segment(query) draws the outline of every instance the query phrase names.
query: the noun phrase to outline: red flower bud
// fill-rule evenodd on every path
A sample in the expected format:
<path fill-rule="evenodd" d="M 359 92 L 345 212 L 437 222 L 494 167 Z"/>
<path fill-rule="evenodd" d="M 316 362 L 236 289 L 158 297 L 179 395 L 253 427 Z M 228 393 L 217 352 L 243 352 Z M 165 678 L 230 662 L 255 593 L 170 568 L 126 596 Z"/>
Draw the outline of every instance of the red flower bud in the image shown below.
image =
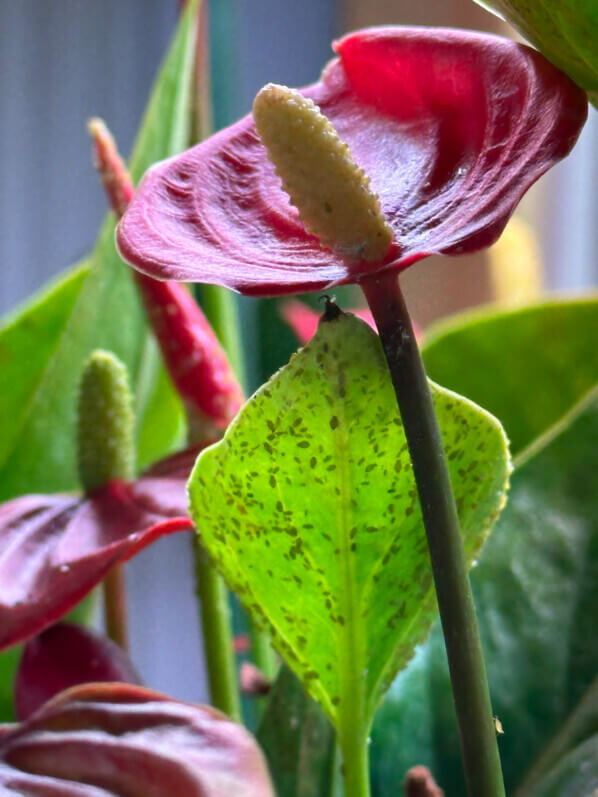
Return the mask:
<path fill-rule="evenodd" d="M 234 375 L 223 350 L 202 311 L 185 288 L 174 282 L 161 282 L 136 272 L 136 280 L 148 318 L 158 342 L 167 368 L 175 386 L 185 404 L 191 428 L 190 439 L 203 441 L 217 429 L 224 428 L 236 414 L 243 401 L 242 390 Z M 93 139 L 96 163 L 111 206 L 120 219 L 133 196 L 134 190 L 130 176 L 118 152 L 113 138 L 101 120 L 93 119 L 88 126 Z"/>

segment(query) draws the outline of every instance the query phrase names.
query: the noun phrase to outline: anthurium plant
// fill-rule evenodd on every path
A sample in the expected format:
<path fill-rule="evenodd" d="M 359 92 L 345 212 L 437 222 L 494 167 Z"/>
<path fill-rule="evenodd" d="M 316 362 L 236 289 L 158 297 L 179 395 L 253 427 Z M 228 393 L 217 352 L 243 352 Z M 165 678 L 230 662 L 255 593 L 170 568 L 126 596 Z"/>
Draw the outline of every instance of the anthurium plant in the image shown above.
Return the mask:
<path fill-rule="evenodd" d="M 389 27 L 353 32 L 333 44 L 335 55 L 318 82 L 299 90 L 269 83 L 257 94 L 251 115 L 186 150 L 205 123 L 206 8 L 196 0 L 185 4 L 173 44 L 157 81 L 129 168 L 102 120 L 89 122 L 94 158 L 111 211 L 93 253 L 8 319 L 0 329 L 0 363 L 7 388 L 0 393 L 0 463 L 4 504 L 0 505 L 0 781 L 7 793 L 331 797 L 407 796 L 538 797 L 589 795 L 598 783 L 598 644 L 592 630 L 597 602 L 598 534 L 595 506 L 598 298 L 589 296 L 481 309 L 428 330 L 414 329 L 402 291 L 400 274 L 430 254 L 458 255 L 494 245 L 527 188 L 571 151 L 587 117 L 587 83 L 559 60 L 504 38 L 458 30 Z M 155 539 L 178 531 L 190 536 L 211 706 L 188 705 L 145 687 L 128 653 L 125 561 Z M 251 396 L 245 399 L 246 366 L 234 292 L 251 296 L 269 318 L 276 342 L 298 336 Z M 105 635 L 85 627 L 90 592 L 101 583 Z M 241 605 L 247 634 L 233 638 L 230 607 Z M 270 334 L 253 343 L 271 365 L 274 342 Z M 319 312 L 289 294 L 322 293 Z M 364 299 L 344 301 L 348 284 L 360 287 Z"/>

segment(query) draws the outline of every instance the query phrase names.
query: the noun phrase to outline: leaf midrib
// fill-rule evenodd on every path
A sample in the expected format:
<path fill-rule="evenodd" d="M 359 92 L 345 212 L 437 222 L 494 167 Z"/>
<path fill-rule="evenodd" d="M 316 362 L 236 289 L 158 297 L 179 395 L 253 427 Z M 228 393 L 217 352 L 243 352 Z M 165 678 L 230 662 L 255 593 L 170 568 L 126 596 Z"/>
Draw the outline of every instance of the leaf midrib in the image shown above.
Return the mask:
<path fill-rule="evenodd" d="M 337 713 L 339 737 L 349 738 L 355 728 L 364 735 L 367 731 L 367 723 L 364 714 L 365 705 L 363 673 L 366 663 L 364 659 L 364 626 L 362 621 L 354 563 L 355 558 L 351 549 L 350 530 L 352 526 L 351 498 L 350 449 L 349 433 L 344 401 L 336 399 L 335 404 L 339 422 L 337 428 L 331 431 L 337 464 L 337 470 L 341 499 L 337 503 L 336 521 L 340 549 L 339 564 L 339 606 L 344 621 L 337 639 L 337 656 L 339 664 L 339 709 Z M 339 383 L 339 365 L 336 359 L 327 357 L 326 362 L 332 366 L 326 380 L 329 387 Z"/>

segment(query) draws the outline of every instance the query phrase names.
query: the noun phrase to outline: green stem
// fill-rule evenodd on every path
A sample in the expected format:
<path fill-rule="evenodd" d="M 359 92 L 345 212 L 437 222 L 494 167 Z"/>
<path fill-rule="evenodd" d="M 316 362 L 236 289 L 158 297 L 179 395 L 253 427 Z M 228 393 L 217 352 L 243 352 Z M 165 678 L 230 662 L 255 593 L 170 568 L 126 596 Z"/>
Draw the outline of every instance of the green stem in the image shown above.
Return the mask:
<path fill-rule="evenodd" d="M 469 582 L 458 518 L 447 465 L 427 378 L 396 273 L 389 272 L 362 282 L 362 287 L 378 328 L 396 394 L 408 444 L 423 515 L 448 659 L 453 693 L 459 726 L 467 792 L 472 797 L 504 797 L 505 793 L 488 686 L 473 599 Z"/>
<path fill-rule="evenodd" d="M 328 797 L 344 797 L 344 789 L 342 773 L 342 753 L 337 735 L 335 743 L 335 747 L 333 756 L 331 777 L 330 790 Z"/>
<path fill-rule="evenodd" d="M 218 286 L 208 285 L 202 285 L 200 290 L 202 307 L 229 359 L 230 364 L 240 383 L 244 385 L 246 379 L 236 297 L 229 291 Z M 250 628 L 252 660 L 268 679 L 273 679 L 277 671 L 277 663 L 275 655 L 271 647 L 268 635 L 251 624 Z"/>
<path fill-rule="evenodd" d="M 369 748 L 367 742 L 360 732 L 339 736 L 339 743 L 342 754 L 342 764 L 341 768 L 343 779 L 345 797 L 370 797 L 369 760 Z"/>
<path fill-rule="evenodd" d="M 126 651 L 128 650 L 128 637 L 127 604 L 125 572 L 123 564 L 116 564 L 108 573 L 103 580 L 104 616 L 105 634 L 113 641 Z"/>
<path fill-rule="evenodd" d="M 236 721 L 241 721 L 241 709 L 234 654 L 228 593 L 224 582 L 211 563 L 199 540 L 195 538 L 194 546 L 197 583 L 197 593 L 200 600 L 200 606 L 205 654 L 212 704 Z"/>
<path fill-rule="evenodd" d="M 267 679 L 272 682 L 275 680 L 278 670 L 278 662 L 271 646 L 269 635 L 251 624 L 249 631 L 251 640 L 251 653 L 253 661 Z"/>

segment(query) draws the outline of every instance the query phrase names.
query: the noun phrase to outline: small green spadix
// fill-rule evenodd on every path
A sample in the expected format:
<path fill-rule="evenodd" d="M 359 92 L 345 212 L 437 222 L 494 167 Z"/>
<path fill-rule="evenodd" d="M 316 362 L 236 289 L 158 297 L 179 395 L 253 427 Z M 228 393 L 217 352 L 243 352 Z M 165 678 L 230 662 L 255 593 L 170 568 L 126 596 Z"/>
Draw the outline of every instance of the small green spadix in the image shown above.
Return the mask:
<path fill-rule="evenodd" d="M 126 367 L 112 353 L 97 349 L 92 354 L 83 369 L 80 385 L 78 404 L 78 467 L 80 480 L 84 491 L 88 493 L 114 479 L 131 480 L 134 475 L 135 450 L 134 443 L 134 417 L 132 396 Z"/>

